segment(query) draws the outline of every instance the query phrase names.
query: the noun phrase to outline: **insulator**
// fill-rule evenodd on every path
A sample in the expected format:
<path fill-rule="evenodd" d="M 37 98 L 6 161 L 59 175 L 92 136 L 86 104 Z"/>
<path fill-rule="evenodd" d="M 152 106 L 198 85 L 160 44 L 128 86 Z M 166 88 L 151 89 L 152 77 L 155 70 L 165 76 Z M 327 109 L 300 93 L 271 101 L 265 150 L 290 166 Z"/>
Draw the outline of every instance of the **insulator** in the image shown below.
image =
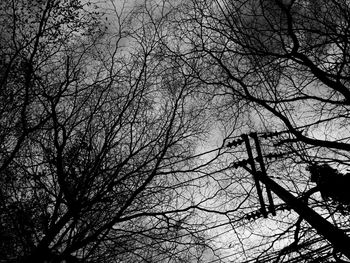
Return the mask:
<path fill-rule="evenodd" d="M 267 154 L 266 155 L 267 160 L 268 159 L 272 159 L 272 155 L 273 154 L 269 153 Z"/>
<path fill-rule="evenodd" d="M 249 159 L 244 159 L 236 162 L 232 162 L 231 165 L 233 168 L 237 169 L 237 168 L 246 166 L 249 162 Z"/>
<path fill-rule="evenodd" d="M 246 214 L 245 218 L 249 220 L 252 219 L 254 220 L 262 217 L 263 215 L 262 210 L 260 209 L 255 211 L 254 211 L 247 214 Z M 286 209 L 286 204 L 284 204 L 279 206 L 276 208 L 277 209 L 273 211 L 269 209 L 270 210 L 266 211 L 266 215 L 275 213 L 276 210 L 278 210 L 282 211 Z"/>
<path fill-rule="evenodd" d="M 280 158 L 284 156 L 284 153 L 267 153 L 265 156 L 266 158 L 270 160 L 272 159 L 276 159 Z"/>
<path fill-rule="evenodd" d="M 282 212 L 283 211 L 287 211 L 285 210 L 290 211 L 291 211 L 291 207 L 289 205 L 285 204 L 285 205 L 281 207 Z"/>
<path fill-rule="evenodd" d="M 272 138 L 280 135 L 282 132 L 274 131 L 276 132 L 268 132 L 264 133 L 261 135 L 259 136 L 265 139 L 270 138 Z"/>
<path fill-rule="evenodd" d="M 276 136 L 277 135 L 273 132 L 270 132 L 268 135 L 269 138 L 272 138 Z"/>
<path fill-rule="evenodd" d="M 247 216 L 247 217 L 249 220 L 252 219 L 254 220 L 254 213 L 250 212 L 252 213 L 248 213 Z"/>
<path fill-rule="evenodd" d="M 269 214 L 271 214 L 275 216 L 276 214 L 276 209 L 275 209 L 271 207 L 270 206 L 267 212 Z"/>
<path fill-rule="evenodd" d="M 257 136 L 257 133 L 256 132 L 252 132 L 248 135 L 252 138 L 253 138 Z"/>
<path fill-rule="evenodd" d="M 242 160 L 241 162 L 241 166 L 244 166 L 248 164 L 248 160 Z"/>
<path fill-rule="evenodd" d="M 239 140 L 234 140 L 228 143 L 227 146 L 228 147 L 230 148 L 238 146 L 243 143 L 243 140 L 241 139 L 237 139 Z"/>
<path fill-rule="evenodd" d="M 262 212 L 258 211 L 254 213 L 255 217 L 258 218 L 261 216 L 261 213 Z"/>
<path fill-rule="evenodd" d="M 291 207 L 287 204 L 286 203 L 281 205 L 276 209 L 282 211 L 287 211 L 285 210 L 290 211 L 291 209 Z"/>

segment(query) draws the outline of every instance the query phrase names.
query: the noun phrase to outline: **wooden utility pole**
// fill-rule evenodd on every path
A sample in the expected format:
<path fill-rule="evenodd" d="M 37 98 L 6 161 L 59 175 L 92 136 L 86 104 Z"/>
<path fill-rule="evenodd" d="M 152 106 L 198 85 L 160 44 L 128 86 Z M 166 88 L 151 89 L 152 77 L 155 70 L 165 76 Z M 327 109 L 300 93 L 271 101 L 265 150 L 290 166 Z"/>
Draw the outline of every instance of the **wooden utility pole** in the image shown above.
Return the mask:
<path fill-rule="evenodd" d="M 261 168 L 261 171 L 257 171 L 254 165 L 254 160 L 252 150 L 249 141 L 248 135 L 242 135 L 242 137 L 245 142 L 251 168 L 244 166 L 243 167 L 252 174 L 256 185 L 260 203 L 262 207 L 265 206 L 262 196 L 262 191 L 260 187 L 260 182 L 265 185 L 270 205 L 270 212 L 275 215 L 275 210 L 271 191 L 281 199 L 292 209 L 297 213 L 306 221 L 321 235 L 331 243 L 335 249 L 343 254 L 350 260 L 350 237 L 340 229 L 325 219 L 308 206 L 307 204 L 296 197 L 289 192 L 269 177 L 266 172 L 259 141 L 257 135 L 253 133 L 251 136 L 254 140 L 258 157 L 257 158 Z M 260 209 L 265 217 L 266 209 L 267 208 L 263 207 Z"/>

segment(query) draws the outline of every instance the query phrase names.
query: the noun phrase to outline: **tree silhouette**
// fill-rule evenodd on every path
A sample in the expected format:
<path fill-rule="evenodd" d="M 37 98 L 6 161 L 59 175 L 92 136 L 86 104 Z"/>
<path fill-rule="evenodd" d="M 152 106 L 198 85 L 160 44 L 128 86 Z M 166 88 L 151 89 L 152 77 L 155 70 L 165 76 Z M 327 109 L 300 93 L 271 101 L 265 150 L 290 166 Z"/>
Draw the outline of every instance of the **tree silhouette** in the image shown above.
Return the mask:
<path fill-rule="evenodd" d="M 342 230 L 348 230 L 349 198 L 347 193 L 349 156 L 348 105 L 350 100 L 348 50 L 349 2 L 341 0 L 315 2 L 310 0 L 238 0 L 144 1 L 131 4 L 112 1 L 103 2 L 71 0 L 31 1 L 7 1 L 1 1 L 0 79 L 0 260 L 8 262 L 206 262 L 214 261 L 309 262 L 343 261 L 345 257 L 331 246 L 285 202 L 273 195 L 274 206 L 261 209 L 270 193 L 265 184 L 273 180 L 305 205 Z M 248 156 L 244 138 L 252 132 L 257 136 L 263 157 L 259 157 L 256 149 Z M 253 179 L 248 166 L 255 162 L 258 168 Z M 255 182 L 265 176 L 260 191 Z"/>
<path fill-rule="evenodd" d="M 194 194 L 201 186 L 198 180 L 204 171 L 219 155 L 201 159 L 204 154 L 196 149 L 197 141 L 204 136 L 209 125 L 203 121 L 208 116 L 203 102 L 197 101 L 192 91 L 197 85 L 192 77 L 183 73 L 184 65 L 162 60 L 156 37 L 157 32 L 146 20 L 146 9 L 136 8 L 127 13 L 123 8 L 113 10 L 113 18 L 101 7 L 86 1 L 2 1 L 1 6 L 2 20 L 1 27 L 1 104 L 0 179 L 1 259 L 10 262 L 111 262 L 159 261 L 181 262 L 199 259 L 211 249 L 210 241 L 199 227 L 203 219 L 194 211 L 204 199 L 198 194 L 195 200 Z"/>
<path fill-rule="evenodd" d="M 325 184 L 318 181 L 318 188 L 313 188 L 316 184 L 310 180 L 310 174 L 304 169 L 310 164 L 321 168 L 327 162 L 332 169 L 346 170 L 349 160 L 348 101 L 349 97 L 348 78 L 349 4 L 345 1 L 282 1 L 278 0 L 264 1 L 205 1 L 195 0 L 183 5 L 175 21 L 176 26 L 170 26 L 174 31 L 173 36 L 181 35 L 176 44 L 169 45 L 164 42 L 171 54 L 191 65 L 199 82 L 203 83 L 203 91 L 216 101 L 219 113 L 226 123 L 241 122 L 240 128 L 235 130 L 233 136 L 254 131 L 263 136 L 268 132 L 276 130 L 281 132 L 280 136 L 267 138 L 262 143 L 269 176 L 275 177 L 277 182 L 303 201 L 307 199 L 309 206 L 342 229 L 347 229 L 346 218 L 336 206 L 324 200 L 317 194 L 320 189 L 324 196 L 332 199 L 330 191 L 334 192 L 340 186 L 330 185 L 327 191 Z M 272 234 L 252 228 L 251 233 L 257 232 L 262 241 L 257 247 L 257 254 L 251 253 L 248 257 L 264 256 L 269 251 L 279 251 L 274 246 L 278 241 L 297 244 L 312 238 L 314 232 L 304 222 L 300 223 L 294 213 L 275 220 L 274 224 L 280 227 Z M 232 150 L 233 158 L 242 159 L 246 158 L 243 149 L 236 145 Z M 256 195 L 246 191 L 251 203 L 247 202 L 247 207 L 256 207 Z M 246 244 L 245 248 L 254 246 L 245 240 L 245 235 L 240 235 L 241 244 Z M 335 172 L 333 176 L 329 175 L 328 183 L 346 172 Z M 320 243 L 310 245 L 309 249 L 313 250 L 324 245 Z M 334 195 L 332 200 L 342 200 L 346 198 Z M 333 256 L 329 248 L 325 254 Z M 177 49 L 173 47 L 181 45 L 182 49 Z M 236 168 L 241 166 L 237 159 Z M 248 188 L 241 182 L 241 188 Z M 226 130 L 231 129 L 228 123 Z M 242 176 L 237 172 L 236 177 Z M 305 257 L 304 261 L 311 260 Z"/>

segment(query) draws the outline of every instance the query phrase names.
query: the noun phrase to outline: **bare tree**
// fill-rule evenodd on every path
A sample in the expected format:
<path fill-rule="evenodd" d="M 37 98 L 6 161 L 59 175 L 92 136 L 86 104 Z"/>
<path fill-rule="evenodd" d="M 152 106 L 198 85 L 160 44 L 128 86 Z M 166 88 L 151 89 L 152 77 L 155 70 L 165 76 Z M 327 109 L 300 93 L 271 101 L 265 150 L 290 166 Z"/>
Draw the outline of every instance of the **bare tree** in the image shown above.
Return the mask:
<path fill-rule="evenodd" d="M 202 91 L 216 101 L 223 120 L 244 122 L 233 132 L 237 135 L 254 131 L 268 139 L 262 142 L 265 154 L 275 154 L 266 156 L 267 169 L 270 176 L 274 176 L 277 182 L 301 199 L 308 200 L 310 206 L 340 228 L 347 230 L 347 212 L 332 202 L 334 198 L 322 199 L 317 190 L 315 182 L 311 180 L 309 172 L 305 170 L 306 166 L 328 163 L 334 171 L 333 179 L 343 178 L 349 161 L 348 100 L 348 78 L 349 4 L 345 1 L 325 1 L 321 2 L 309 1 L 215 1 L 197 0 L 184 3 L 180 11 L 169 26 L 175 43 L 164 43 L 169 53 L 191 66 L 198 81 L 204 84 Z M 250 234 L 256 232 L 262 241 L 258 246 L 259 254 L 247 253 L 247 257 L 259 255 L 263 256 L 268 251 L 278 250 L 275 246 L 278 241 L 291 242 L 284 252 L 310 239 L 314 232 L 293 213 L 288 212 L 288 216 L 275 218 L 274 223 L 277 227 L 274 232 L 259 231 L 255 226 L 250 229 Z M 234 216 L 239 223 L 253 204 L 258 209 L 259 202 L 252 193 L 254 186 L 243 180 L 244 176 L 238 173 L 234 175 L 240 180 L 240 189 L 244 189 L 248 198 L 242 207 L 242 213 Z M 241 145 L 237 141 L 229 146 L 236 146 L 232 151 L 237 161 L 247 157 Z M 282 132 L 270 139 L 265 133 L 275 129 Z M 240 234 L 240 243 L 252 247 L 251 237 L 248 242 L 243 238 L 245 234 Z M 316 242 L 309 245 L 311 250 L 323 245 Z M 231 112 L 233 117 L 239 112 L 239 118 L 227 118 Z M 327 248 L 325 254 L 332 256 L 331 248 Z M 242 163 L 237 162 L 232 166 L 240 167 Z M 305 256 L 304 261 L 310 260 Z"/>
<path fill-rule="evenodd" d="M 196 209 L 202 211 L 205 204 L 213 198 L 200 193 L 215 170 L 210 167 L 220 153 L 214 150 L 209 157 L 196 147 L 199 140 L 203 139 L 210 124 L 204 120 L 209 117 L 204 101 L 197 100 L 195 93 L 198 84 L 189 72 L 190 68 L 180 61 L 171 61 L 162 56 L 159 35 L 162 31 L 154 25 L 160 25 L 165 14 L 157 11 L 158 21 L 152 21 L 149 6 L 140 6 L 128 11 L 125 6 L 102 12 L 95 12 L 94 3 L 75 1 L 36 1 L 30 4 L 25 1 L 4 1 L 1 8 L 5 18 L 2 25 L 1 116 L 1 213 L 1 222 L 4 227 L 1 233 L 1 258 L 8 262 L 109 262 L 113 261 L 178 262 L 200 260 L 204 257 L 216 257 L 202 226 L 204 218 L 198 215 Z"/>

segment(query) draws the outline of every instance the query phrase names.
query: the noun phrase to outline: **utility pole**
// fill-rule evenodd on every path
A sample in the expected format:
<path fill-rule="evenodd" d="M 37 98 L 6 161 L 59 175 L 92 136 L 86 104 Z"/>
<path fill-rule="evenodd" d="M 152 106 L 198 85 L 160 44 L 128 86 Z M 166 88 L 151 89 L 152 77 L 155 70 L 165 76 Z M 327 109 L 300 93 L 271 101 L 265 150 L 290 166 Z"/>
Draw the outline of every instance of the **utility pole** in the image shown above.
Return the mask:
<path fill-rule="evenodd" d="M 260 184 L 261 183 L 265 185 L 269 202 L 269 211 L 275 216 L 275 210 L 271 191 L 281 199 L 303 219 L 309 223 L 315 230 L 332 244 L 335 249 L 336 249 L 344 255 L 350 260 L 350 237 L 340 229 L 325 219 L 308 206 L 307 204 L 293 195 L 269 177 L 266 171 L 258 137 L 256 133 L 253 133 L 249 136 L 253 138 L 256 147 L 257 157 L 256 159 L 260 166 L 260 170 L 258 171 L 255 166 L 255 160 L 252 151 L 248 135 L 243 135 L 241 136 L 245 144 L 248 156 L 248 162 L 252 168 L 249 168 L 243 164 L 242 167 L 252 174 L 256 186 L 260 204 L 261 204 L 261 211 L 264 217 L 267 217 L 267 214 Z"/>

